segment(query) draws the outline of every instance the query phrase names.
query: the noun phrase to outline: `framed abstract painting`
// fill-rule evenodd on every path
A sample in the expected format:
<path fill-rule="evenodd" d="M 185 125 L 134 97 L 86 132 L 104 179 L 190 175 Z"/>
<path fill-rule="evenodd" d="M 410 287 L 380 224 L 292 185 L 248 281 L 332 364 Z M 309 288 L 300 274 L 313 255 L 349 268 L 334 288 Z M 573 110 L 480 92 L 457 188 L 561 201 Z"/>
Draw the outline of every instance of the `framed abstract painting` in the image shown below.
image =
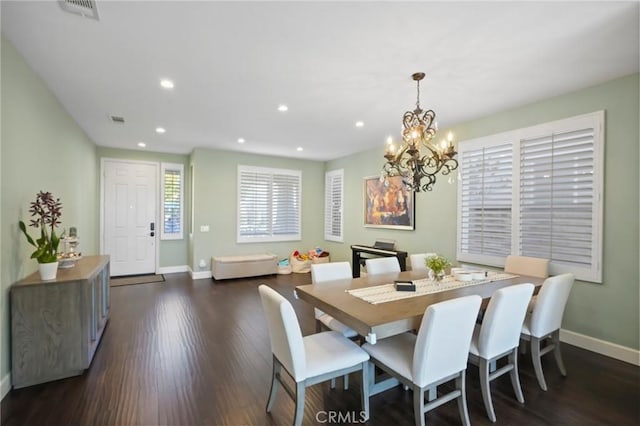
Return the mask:
<path fill-rule="evenodd" d="M 415 193 L 406 186 L 400 176 L 392 177 L 381 180 L 379 176 L 364 178 L 364 227 L 386 228 L 402 230 L 415 230 Z"/>

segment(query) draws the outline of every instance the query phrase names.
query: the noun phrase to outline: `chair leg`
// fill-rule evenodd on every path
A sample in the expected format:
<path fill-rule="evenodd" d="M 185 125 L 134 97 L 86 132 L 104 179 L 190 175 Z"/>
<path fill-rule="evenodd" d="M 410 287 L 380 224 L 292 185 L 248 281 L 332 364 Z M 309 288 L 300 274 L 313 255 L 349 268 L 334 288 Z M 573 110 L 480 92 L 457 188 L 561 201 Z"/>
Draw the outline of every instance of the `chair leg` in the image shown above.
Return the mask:
<path fill-rule="evenodd" d="M 567 374 L 563 361 L 560 347 L 559 330 L 552 333 L 552 341 L 554 345 L 554 354 L 558 367 L 562 376 L 566 376 Z"/>
<path fill-rule="evenodd" d="M 346 373 L 343 377 L 343 388 L 344 390 L 348 390 L 349 388 L 349 375 L 347 374 Z"/>
<path fill-rule="evenodd" d="M 316 321 L 316 333 L 318 333 L 322 332 L 323 328 L 323 324 L 317 318 Z"/>
<path fill-rule="evenodd" d="M 294 426 L 301 426 L 304 412 L 305 393 L 306 387 L 304 382 L 296 382 L 296 399 L 295 403 L 296 407 L 295 409 Z"/>
<path fill-rule="evenodd" d="M 523 339 L 521 339 L 519 345 L 520 350 L 520 354 L 525 355 L 527 351 L 527 347 L 526 346 L 527 342 Z"/>
<path fill-rule="evenodd" d="M 361 404 L 362 410 L 364 413 L 364 418 L 360 420 L 364 421 L 368 420 L 370 415 L 369 408 L 369 398 L 370 400 L 369 391 L 369 385 L 370 387 L 369 378 L 369 361 L 362 362 L 362 372 L 361 397 L 362 399 Z"/>
<path fill-rule="evenodd" d="M 278 385 L 278 381 L 277 376 L 281 371 L 281 366 L 274 356 L 273 359 L 272 376 L 272 380 L 270 392 L 266 408 L 266 412 L 270 412 L 272 408 L 275 401 Z"/>
<path fill-rule="evenodd" d="M 542 390 L 546 391 L 547 387 L 542 369 L 540 349 L 541 339 L 531 336 L 531 352 L 532 360 L 537 379 Z"/>
<path fill-rule="evenodd" d="M 513 367 L 510 373 L 511 382 L 517 399 L 520 403 L 524 403 L 524 399 L 519 379 L 518 362 L 518 348 L 514 348 L 512 352 L 508 355 L 508 361 Z"/>
<path fill-rule="evenodd" d="M 424 389 L 418 387 L 414 385 L 413 388 L 414 409 L 415 425 L 418 426 L 424 426 L 425 422 L 424 401 Z"/>
<path fill-rule="evenodd" d="M 481 391 L 484 403 L 485 408 L 488 416 L 491 422 L 495 422 L 496 418 L 492 402 L 490 388 L 490 382 L 489 375 L 490 363 L 487 359 L 479 358 L 479 374 L 481 387 Z"/>
<path fill-rule="evenodd" d="M 465 426 L 469 426 L 470 424 L 469 416 L 467 407 L 466 396 L 466 370 L 462 370 L 459 375 L 455 380 L 456 388 L 460 390 L 461 394 L 457 399 L 459 413 L 462 421 Z"/>
<path fill-rule="evenodd" d="M 369 395 L 375 385 L 375 366 L 373 362 L 369 361 L 367 365 L 368 372 L 369 390 Z"/>

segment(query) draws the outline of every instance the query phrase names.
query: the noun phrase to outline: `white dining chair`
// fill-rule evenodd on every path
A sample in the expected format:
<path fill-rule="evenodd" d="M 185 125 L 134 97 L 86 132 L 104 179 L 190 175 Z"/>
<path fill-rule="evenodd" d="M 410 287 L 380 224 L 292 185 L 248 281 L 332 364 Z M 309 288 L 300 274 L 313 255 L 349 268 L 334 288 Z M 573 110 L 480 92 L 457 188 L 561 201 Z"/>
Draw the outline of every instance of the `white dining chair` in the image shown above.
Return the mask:
<path fill-rule="evenodd" d="M 430 269 L 426 265 L 426 258 L 428 257 L 438 255 L 435 253 L 419 253 L 417 254 L 412 254 L 409 256 L 410 260 L 411 270 L 416 271 L 427 271 Z"/>
<path fill-rule="evenodd" d="M 492 402 L 490 387 L 491 381 L 509 372 L 516 399 L 521 403 L 524 403 L 518 372 L 518 349 L 521 331 L 528 305 L 534 290 L 534 285 L 526 283 L 503 288 L 494 292 L 486 309 L 481 326 L 476 325 L 473 335 L 469 352 L 471 362 L 478 365 L 483 400 L 489 419 L 495 423 L 496 418 Z M 508 357 L 507 364 L 495 371 L 490 372 L 490 364 L 505 356 Z"/>
<path fill-rule="evenodd" d="M 548 259 L 532 257 L 512 255 L 510 255 L 506 258 L 504 270 L 507 273 L 529 276 L 539 278 L 547 278 L 549 275 L 548 271 L 549 263 Z"/>
<path fill-rule="evenodd" d="M 544 258 L 529 257 L 525 256 L 509 255 L 505 261 L 504 271 L 507 273 L 530 276 L 538 278 L 548 278 L 549 260 Z M 528 311 L 531 313 L 537 300 L 537 296 L 533 295 L 529 304 Z"/>
<path fill-rule="evenodd" d="M 319 284 L 324 282 L 342 279 L 352 279 L 352 272 L 349 262 L 333 262 L 321 264 L 311 264 L 311 278 L 313 284 Z M 345 337 L 352 338 L 357 337 L 358 333 L 336 319 L 317 308 L 314 308 L 316 323 L 316 331 L 319 332 L 323 331 L 323 326 L 330 330 L 334 330 L 342 333 Z"/>
<path fill-rule="evenodd" d="M 567 375 L 562 358 L 560 347 L 559 333 L 566 304 L 575 279 L 573 274 L 567 273 L 548 278 L 544 282 L 537 296 L 537 301 L 532 312 L 527 314 L 521 332 L 521 339 L 530 341 L 531 355 L 534 368 L 541 389 L 546 391 L 547 387 L 542 369 L 541 357 L 549 352 L 553 351 L 560 372 L 563 376 Z M 541 349 L 541 342 L 551 340 L 545 347 Z"/>
<path fill-rule="evenodd" d="M 273 360 L 272 381 L 266 411 L 271 412 L 276 396 L 279 383 L 295 402 L 294 426 L 302 425 L 306 387 L 357 371 L 361 371 L 361 397 L 363 421 L 369 419 L 369 398 L 368 363 L 369 355 L 356 344 L 336 331 L 328 331 L 303 337 L 293 308 L 290 302 L 276 291 L 265 285 L 260 285 L 258 289 L 266 315 Z M 295 393 L 281 377 L 282 369 L 295 381 Z"/>
<path fill-rule="evenodd" d="M 387 273 L 397 272 L 401 271 L 400 265 L 398 259 L 395 257 L 383 257 L 379 258 L 370 258 L 365 260 L 367 275 L 375 275 Z"/>
<path fill-rule="evenodd" d="M 476 318 L 481 302 L 480 296 L 472 295 L 430 305 L 425 312 L 417 336 L 412 333 L 404 333 L 380 340 L 376 345 L 365 343 L 362 347 L 371 357 L 370 365 L 374 364 L 413 390 L 414 417 L 416 425 L 424 425 L 426 412 L 452 400 L 457 400 L 460 417 L 466 426 L 470 423 L 466 404 L 465 385 L 465 375 L 470 344 Z M 455 379 L 455 390 L 432 400 L 425 404 L 425 389 L 435 395 L 437 386 Z"/>
<path fill-rule="evenodd" d="M 319 284 L 330 281 L 342 279 L 352 279 L 352 272 L 349 262 L 333 262 L 321 264 L 311 264 L 311 276 L 313 284 Z M 351 339 L 358 339 L 359 336 L 357 332 L 333 317 L 317 308 L 314 308 L 314 312 L 316 321 L 316 332 L 321 332 L 324 330 L 333 330 L 338 332 Z M 343 381 L 343 387 L 346 391 L 349 386 L 349 376 L 345 375 Z M 331 379 L 331 389 L 335 388 L 335 379 Z"/>

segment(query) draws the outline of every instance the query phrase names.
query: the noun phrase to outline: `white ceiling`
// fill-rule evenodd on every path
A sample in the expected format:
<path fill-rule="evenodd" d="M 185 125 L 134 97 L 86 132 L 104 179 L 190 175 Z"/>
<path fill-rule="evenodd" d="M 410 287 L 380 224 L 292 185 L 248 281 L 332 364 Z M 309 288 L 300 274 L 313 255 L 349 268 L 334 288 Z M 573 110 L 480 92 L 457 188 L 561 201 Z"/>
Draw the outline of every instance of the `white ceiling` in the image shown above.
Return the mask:
<path fill-rule="evenodd" d="M 133 149 L 143 140 L 151 151 L 188 153 L 199 146 L 299 158 L 331 159 L 378 146 L 382 149 L 387 135 L 399 136 L 402 113 L 415 105 L 415 84 L 409 77 L 415 71 L 426 71 L 427 77 L 421 86 L 423 108 L 435 109 L 441 129 L 453 124 L 589 86 L 639 71 L 639 2 L 339 2 L 203 2 L 163 1 L 119 2 L 98 0 L 99 21 L 64 12 L 57 2 L 1 1 L 2 33 L 12 42 L 93 141 L 102 146 Z M 165 76 L 175 81 L 175 88 L 170 92 L 159 88 L 159 80 Z M 126 124 L 112 124 L 108 115 L 124 116 Z M 290 106 L 286 114 L 276 111 L 281 102 Z M 168 129 L 164 135 L 155 134 L 157 125 Z M 366 124 L 360 129 L 353 124 L 360 119 Z M 247 140 L 242 146 L 236 142 L 240 136 Z"/>

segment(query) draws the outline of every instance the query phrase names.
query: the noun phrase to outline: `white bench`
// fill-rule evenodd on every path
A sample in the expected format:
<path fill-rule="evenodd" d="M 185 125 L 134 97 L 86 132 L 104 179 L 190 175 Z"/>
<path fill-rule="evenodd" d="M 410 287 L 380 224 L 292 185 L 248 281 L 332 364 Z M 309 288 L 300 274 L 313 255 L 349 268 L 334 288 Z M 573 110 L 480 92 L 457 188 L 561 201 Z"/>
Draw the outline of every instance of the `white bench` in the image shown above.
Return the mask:
<path fill-rule="evenodd" d="M 216 256 L 212 257 L 211 266 L 212 276 L 215 280 L 250 277 L 273 274 L 277 274 L 277 256 L 273 254 L 255 254 L 251 255 L 231 256 Z"/>

